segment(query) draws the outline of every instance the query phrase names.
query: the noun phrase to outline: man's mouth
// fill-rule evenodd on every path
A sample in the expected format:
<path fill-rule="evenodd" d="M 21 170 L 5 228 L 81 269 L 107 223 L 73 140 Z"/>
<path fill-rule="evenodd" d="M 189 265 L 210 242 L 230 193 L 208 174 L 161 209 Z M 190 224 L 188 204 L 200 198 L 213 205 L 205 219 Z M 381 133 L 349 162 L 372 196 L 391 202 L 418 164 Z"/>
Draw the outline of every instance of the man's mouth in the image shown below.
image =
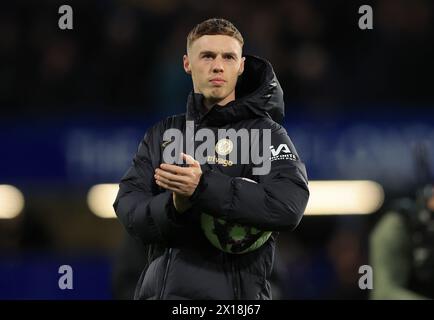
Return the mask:
<path fill-rule="evenodd" d="M 224 79 L 220 78 L 214 78 L 210 80 L 211 83 L 215 85 L 223 85 L 226 81 Z"/>

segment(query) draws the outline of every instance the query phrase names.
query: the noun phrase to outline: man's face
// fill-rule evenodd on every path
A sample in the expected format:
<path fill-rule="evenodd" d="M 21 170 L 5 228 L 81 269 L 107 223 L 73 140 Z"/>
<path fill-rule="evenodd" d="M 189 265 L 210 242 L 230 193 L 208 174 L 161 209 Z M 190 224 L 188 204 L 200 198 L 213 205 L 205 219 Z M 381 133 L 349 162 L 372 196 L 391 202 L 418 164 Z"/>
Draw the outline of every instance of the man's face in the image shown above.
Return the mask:
<path fill-rule="evenodd" d="M 242 51 L 241 44 L 233 37 L 222 35 L 205 35 L 195 40 L 188 49 L 187 55 L 184 55 L 184 68 L 186 72 L 192 75 L 194 92 L 203 94 L 206 100 L 211 103 L 219 103 L 223 105 L 235 99 L 235 88 L 238 76 L 244 71 L 244 58 L 241 57 Z"/>

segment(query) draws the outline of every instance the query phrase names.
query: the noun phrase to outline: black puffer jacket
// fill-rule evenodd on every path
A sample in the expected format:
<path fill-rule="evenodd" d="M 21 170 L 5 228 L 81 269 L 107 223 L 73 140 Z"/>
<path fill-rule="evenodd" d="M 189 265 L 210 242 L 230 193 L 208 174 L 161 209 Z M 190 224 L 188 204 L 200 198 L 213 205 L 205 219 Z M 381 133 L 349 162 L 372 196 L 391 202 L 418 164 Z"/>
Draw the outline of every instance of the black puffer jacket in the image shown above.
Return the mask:
<path fill-rule="evenodd" d="M 270 63 L 257 57 L 246 56 L 245 70 L 238 82 L 236 90 L 237 99 L 223 107 L 215 106 L 207 113 L 202 103 L 203 95 L 191 93 L 188 99 L 186 113 L 165 119 L 148 130 L 128 171 L 122 179 L 114 207 L 118 217 L 129 233 L 147 245 L 148 262 L 138 282 L 135 294 L 135 299 L 271 299 L 271 289 L 268 279 L 272 271 L 275 243 L 278 231 L 293 230 L 300 222 L 309 197 L 308 183 L 305 168 L 285 130 L 281 125 L 284 115 L 283 93 Z M 163 147 L 168 144 L 163 141 L 163 133 L 170 128 L 176 128 L 185 133 L 186 120 L 194 120 L 196 129 L 208 128 L 214 131 L 218 129 L 270 129 L 273 154 L 270 173 L 263 175 L 253 175 L 254 163 L 229 165 L 204 163 L 201 167 L 203 172 L 199 184 L 191 198 L 193 208 L 182 214 L 177 213 L 173 205 L 171 192 L 161 189 L 155 184 L 154 171 L 162 162 Z M 218 250 L 207 240 L 200 226 L 200 212 L 205 212 L 231 222 L 249 225 L 274 232 L 267 242 L 257 250 L 244 254 L 231 254 Z M 238 178 L 244 177 L 254 180 L 257 184 Z"/>

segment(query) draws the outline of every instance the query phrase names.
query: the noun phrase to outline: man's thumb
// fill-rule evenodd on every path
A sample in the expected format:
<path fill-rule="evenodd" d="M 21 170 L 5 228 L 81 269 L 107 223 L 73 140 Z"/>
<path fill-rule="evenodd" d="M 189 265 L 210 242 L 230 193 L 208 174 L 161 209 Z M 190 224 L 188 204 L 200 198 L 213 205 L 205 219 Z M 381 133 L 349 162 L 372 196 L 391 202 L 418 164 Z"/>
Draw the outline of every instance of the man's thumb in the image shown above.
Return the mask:
<path fill-rule="evenodd" d="M 196 167 L 200 166 L 199 162 L 197 161 L 191 156 L 187 154 L 182 153 L 183 160 L 184 158 L 186 162 L 186 163 L 191 166 Z"/>

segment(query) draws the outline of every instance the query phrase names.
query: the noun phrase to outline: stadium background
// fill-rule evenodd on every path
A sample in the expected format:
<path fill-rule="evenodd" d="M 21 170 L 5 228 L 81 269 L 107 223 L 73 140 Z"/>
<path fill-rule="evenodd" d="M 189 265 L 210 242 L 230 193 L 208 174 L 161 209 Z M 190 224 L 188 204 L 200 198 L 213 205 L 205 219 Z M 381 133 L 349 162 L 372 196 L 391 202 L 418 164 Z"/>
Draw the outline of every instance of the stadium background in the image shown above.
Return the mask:
<path fill-rule="evenodd" d="M 204 19 L 215 16 L 230 19 L 246 38 L 244 52 L 265 57 L 272 62 L 285 93 L 286 111 L 285 126 L 306 165 L 310 180 L 372 180 L 382 185 L 386 197 L 380 208 L 367 215 L 306 215 L 295 233 L 281 233 L 273 281 L 277 299 L 367 299 L 369 292 L 358 288 L 359 266 L 369 263 L 368 235 L 389 200 L 412 192 L 418 182 L 413 155 L 414 144 L 424 141 L 428 144 L 433 169 L 434 119 L 432 77 L 434 69 L 433 4 L 427 0 L 338 1 L 291 0 L 271 1 L 236 1 L 154 0 L 44 1 L 2 1 L 0 14 L 0 186 L 14 186 L 24 196 L 24 207 L 15 218 L 6 218 L 2 212 L 15 198 L 0 194 L 0 277 L 0 299 L 101 299 L 126 298 L 137 279 L 141 261 L 137 254 L 141 249 L 120 250 L 126 236 L 117 220 L 97 217 L 88 205 L 89 190 L 96 184 L 117 183 L 128 166 L 140 140 L 148 127 L 163 117 L 184 111 L 186 96 L 191 89 L 191 80 L 181 68 L 186 35 L 193 26 Z M 361 4 L 370 4 L 374 12 L 374 30 L 360 30 L 358 9 Z M 74 271 L 74 290 L 60 290 L 58 268 L 65 264 L 71 265 Z M 64 3 L 73 7 L 73 30 L 60 30 L 58 9 Z"/>

